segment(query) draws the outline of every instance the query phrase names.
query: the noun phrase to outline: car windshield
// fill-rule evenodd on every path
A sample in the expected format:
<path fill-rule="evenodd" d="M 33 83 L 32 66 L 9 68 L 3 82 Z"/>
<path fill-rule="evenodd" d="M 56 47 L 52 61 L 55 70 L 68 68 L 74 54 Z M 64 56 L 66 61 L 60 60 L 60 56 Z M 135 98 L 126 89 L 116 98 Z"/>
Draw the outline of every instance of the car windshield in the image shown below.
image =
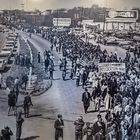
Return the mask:
<path fill-rule="evenodd" d="M 2 50 L 6 51 L 10 51 L 12 49 L 10 48 L 3 48 Z"/>

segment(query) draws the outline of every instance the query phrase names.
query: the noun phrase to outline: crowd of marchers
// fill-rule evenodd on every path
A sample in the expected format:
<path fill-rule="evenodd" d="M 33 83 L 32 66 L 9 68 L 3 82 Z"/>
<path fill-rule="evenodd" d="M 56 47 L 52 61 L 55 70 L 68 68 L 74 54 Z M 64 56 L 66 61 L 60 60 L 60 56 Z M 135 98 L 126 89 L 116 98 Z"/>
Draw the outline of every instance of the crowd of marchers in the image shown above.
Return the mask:
<path fill-rule="evenodd" d="M 125 140 L 140 139 L 140 86 L 140 81 L 139 64 L 138 62 L 140 54 L 136 53 L 130 55 L 129 49 L 126 53 L 124 58 L 118 57 L 117 53 L 113 53 L 109 54 L 106 50 L 101 50 L 100 45 L 96 45 L 89 43 L 84 42 L 84 41 L 72 34 L 68 34 L 67 32 L 57 32 L 49 31 L 43 36 L 51 42 L 51 50 L 55 49 L 58 53 L 62 52 L 63 56 L 59 61 L 59 66 L 62 71 L 62 76 L 65 81 L 67 66 L 67 60 L 71 60 L 71 71 L 69 77 L 72 79 L 76 79 L 76 86 L 81 86 L 86 90 L 82 95 L 81 100 L 82 100 L 85 113 L 87 113 L 91 110 L 88 109 L 93 101 L 94 105 L 93 107 L 99 114 L 96 122 L 92 124 L 88 122 L 86 124 L 81 115 L 75 122 L 75 140 L 81 140 L 85 137 L 86 140 L 120 140 Z M 125 63 L 126 67 L 126 73 L 117 72 L 103 73 L 99 73 L 98 67 L 95 63 L 96 59 L 100 63 L 111 63 Z M 105 118 L 102 118 L 101 111 L 104 105 L 105 114 Z M 86 65 L 82 65 L 82 61 L 89 62 L 93 62 Z M 64 128 L 62 127 L 60 130 Z"/>
<path fill-rule="evenodd" d="M 134 140 L 132 139 L 139 140 L 140 138 L 140 83 L 139 62 L 140 54 L 135 52 L 132 56 L 128 50 L 123 58 L 119 57 L 116 52 L 108 53 L 107 50 L 101 50 L 100 45 L 96 45 L 86 42 L 79 38 L 74 35 L 64 31 L 60 32 L 55 31 L 51 30 L 47 30 L 47 32 L 44 32 L 42 36 L 46 39 L 51 42 L 50 50 L 44 50 L 44 60 L 45 70 L 49 75 L 50 79 L 54 79 L 53 75 L 54 71 L 54 59 L 53 52 L 54 50 L 59 53 L 63 56 L 59 61 L 59 68 L 62 73 L 62 77 L 65 82 L 67 76 L 74 81 L 75 79 L 75 86 L 82 86 L 85 91 L 84 92 L 81 97 L 81 101 L 83 102 L 83 109 L 86 114 L 90 112 L 89 108 L 92 105 L 93 109 L 98 113 L 97 117 L 97 121 L 93 122 L 85 122 L 82 116 L 78 117 L 74 123 L 75 129 L 75 140 Z M 16 135 L 17 140 L 20 140 L 22 129 L 22 123 L 25 121 L 22 117 L 22 112 L 17 110 L 16 104 L 18 100 L 19 90 L 25 84 L 25 91 L 28 79 L 26 74 L 22 79 L 23 83 L 19 84 L 20 82 L 19 78 L 16 78 L 14 82 L 14 88 L 10 92 L 8 96 L 8 103 L 9 107 L 8 116 L 12 108 L 16 117 L 17 128 Z M 125 63 L 126 67 L 126 73 L 116 72 L 104 73 L 100 73 L 98 67 L 98 63 Z M 63 140 L 63 129 L 65 129 L 63 119 L 61 114 L 59 114 L 58 118 L 55 122 L 54 126 L 55 130 L 55 140 L 57 140 L 61 137 Z M 29 96 L 28 92 L 24 99 L 23 104 L 23 109 L 25 117 L 29 117 L 29 110 L 32 103 L 30 95 Z M 5 127 L 1 132 L 2 138 L 9 139 L 13 134 L 9 127 Z M 24 61 L 23 56 L 17 55 L 15 62 L 18 65 L 24 66 L 28 65 L 28 61 Z M 38 56 L 38 63 L 42 62 L 41 61 L 41 55 L 39 51 Z M 67 73 L 69 66 L 68 62 L 71 64 L 70 69 L 70 74 Z M 102 117 L 102 113 L 103 109 L 105 112 L 105 118 Z M 94 106 L 90 103 L 93 102 Z M 30 33 L 30 39 L 32 36 Z"/>

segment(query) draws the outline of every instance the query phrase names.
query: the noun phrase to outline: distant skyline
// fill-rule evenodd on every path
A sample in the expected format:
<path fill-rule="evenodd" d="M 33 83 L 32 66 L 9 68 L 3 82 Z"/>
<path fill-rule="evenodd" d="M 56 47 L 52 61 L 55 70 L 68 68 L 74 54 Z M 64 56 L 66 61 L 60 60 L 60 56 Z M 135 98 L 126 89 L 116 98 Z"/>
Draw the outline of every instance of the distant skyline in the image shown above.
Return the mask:
<path fill-rule="evenodd" d="M 0 8 L 1 10 L 6 9 L 21 9 L 21 4 L 23 3 L 25 4 L 24 8 L 25 10 L 29 10 L 38 9 L 42 11 L 48 9 L 68 8 L 71 8 L 79 6 L 87 7 L 91 7 L 93 4 L 97 4 L 102 7 L 108 7 L 118 9 L 130 9 L 134 7 L 140 7 L 140 0 L 0 0 Z"/>

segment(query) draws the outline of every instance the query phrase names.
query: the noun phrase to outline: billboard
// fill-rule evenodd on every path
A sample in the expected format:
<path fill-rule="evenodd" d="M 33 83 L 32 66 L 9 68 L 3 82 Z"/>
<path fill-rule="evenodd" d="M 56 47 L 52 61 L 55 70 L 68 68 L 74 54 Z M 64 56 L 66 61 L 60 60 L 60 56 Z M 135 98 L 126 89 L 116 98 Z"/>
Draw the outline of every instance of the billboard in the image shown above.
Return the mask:
<path fill-rule="evenodd" d="M 126 71 L 125 63 L 100 63 L 99 62 L 98 67 L 100 73 L 104 73 L 117 72 L 125 73 Z"/>
<path fill-rule="evenodd" d="M 94 21 L 92 20 L 82 20 L 82 24 L 85 25 L 93 25 Z"/>
<path fill-rule="evenodd" d="M 115 11 L 111 10 L 113 11 L 106 11 L 105 18 L 106 16 L 106 22 L 136 22 L 136 21 L 138 18 L 138 11 L 136 10 L 131 10 L 127 11 L 129 10 L 125 11 L 126 10 L 122 11 Z"/>
<path fill-rule="evenodd" d="M 53 24 L 54 26 L 63 27 L 69 27 L 71 24 L 71 18 L 53 18 Z"/>

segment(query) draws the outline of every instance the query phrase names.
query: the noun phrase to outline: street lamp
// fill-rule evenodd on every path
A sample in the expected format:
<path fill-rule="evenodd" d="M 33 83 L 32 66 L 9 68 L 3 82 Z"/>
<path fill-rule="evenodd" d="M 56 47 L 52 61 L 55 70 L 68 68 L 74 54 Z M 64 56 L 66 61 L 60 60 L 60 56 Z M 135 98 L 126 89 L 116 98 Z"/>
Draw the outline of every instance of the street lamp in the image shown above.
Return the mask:
<path fill-rule="evenodd" d="M 103 1 L 106 2 L 104 4 L 105 6 L 104 17 L 103 30 L 103 35 L 105 30 L 106 17 L 106 12 L 107 4 L 107 0 Z"/>

